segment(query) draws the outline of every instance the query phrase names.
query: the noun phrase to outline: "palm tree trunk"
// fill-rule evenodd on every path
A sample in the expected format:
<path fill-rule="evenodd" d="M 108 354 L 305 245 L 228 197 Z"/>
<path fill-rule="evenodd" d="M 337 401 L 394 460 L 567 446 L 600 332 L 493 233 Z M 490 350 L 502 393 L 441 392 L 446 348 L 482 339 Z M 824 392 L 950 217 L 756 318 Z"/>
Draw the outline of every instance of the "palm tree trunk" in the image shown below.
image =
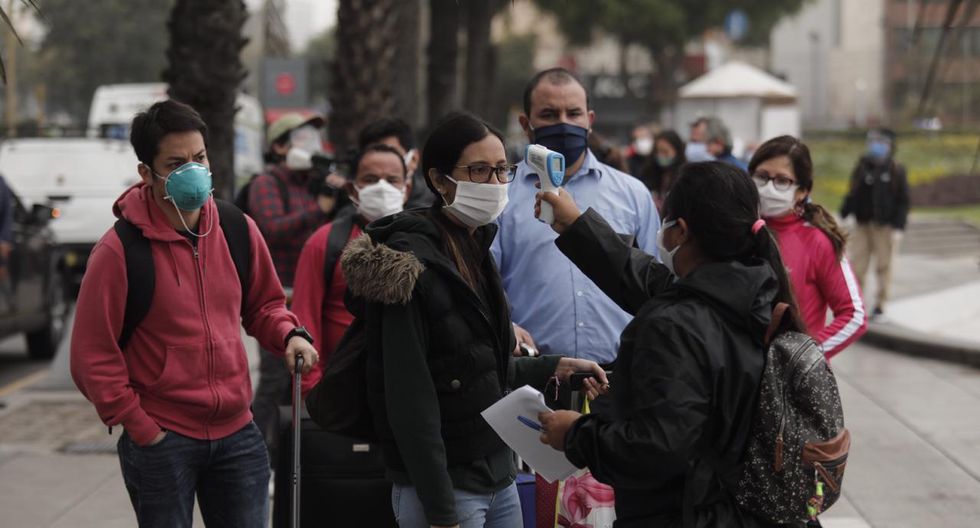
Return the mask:
<path fill-rule="evenodd" d="M 330 101 L 333 109 L 329 128 L 331 140 L 338 152 L 345 152 L 356 145 L 357 134 L 364 125 L 380 117 L 390 115 L 394 108 L 395 59 L 398 42 L 399 11 L 396 7 L 397 0 L 341 0 L 338 7 L 337 32 L 337 51 L 331 83 Z"/>
<path fill-rule="evenodd" d="M 414 129 L 419 126 L 421 118 L 421 102 L 419 98 L 419 80 L 420 34 L 421 10 L 420 0 L 400 0 L 398 4 L 399 8 L 399 17 L 396 58 L 394 68 L 396 72 L 395 99 L 395 115 L 407 121 Z"/>
<path fill-rule="evenodd" d="M 464 105 L 469 111 L 484 117 L 489 111 L 489 91 L 491 90 L 494 77 L 490 36 L 491 22 L 494 12 L 493 0 L 471 0 L 465 3 L 467 32 L 466 49 L 466 64 Z"/>
<path fill-rule="evenodd" d="M 457 106 L 457 71 L 459 6 L 456 0 L 430 0 L 430 38 L 428 50 L 428 127 L 432 127 L 443 116 Z"/>
<path fill-rule="evenodd" d="M 177 0 L 168 23 L 171 40 L 167 53 L 169 65 L 163 72 L 163 80 L 169 83 L 169 97 L 193 106 L 202 116 L 208 127 L 208 156 L 214 177 L 214 186 L 218 196 L 230 198 L 234 190 L 234 156 L 236 99 L 240 85 L 246 74 L 240 59 L 240 53 L 247 40 L 242 37 L 242 29 L 247 16 L 244 2 L 240 0 Z"/>

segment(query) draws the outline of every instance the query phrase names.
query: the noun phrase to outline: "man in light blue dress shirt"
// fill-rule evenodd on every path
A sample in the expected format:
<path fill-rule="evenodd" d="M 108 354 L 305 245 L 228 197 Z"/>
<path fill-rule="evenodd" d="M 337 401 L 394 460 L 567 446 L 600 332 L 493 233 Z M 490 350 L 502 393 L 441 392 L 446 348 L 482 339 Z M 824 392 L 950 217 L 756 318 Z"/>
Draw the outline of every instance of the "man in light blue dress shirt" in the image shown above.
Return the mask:
<path fill-rule="evenodd" d="M 532 340 L 540 352 L 594 360 L 602 365 L 616 360 L 620 335 L 631 317 L 607 297 L 558 250 L 553 241 L 557 236 L 550 227 L 536 219 L 533 212 L 538 179 L 523 160 L 509 191 L 509 204 L 498 219 L 499 231 L 491 249 L 501 272 L 504 287 L 512 305 L 512 316 L 520 342 Z M 530 141 L 562 153 L 566 158 L 565 188 L 584 211 L 588 206 L 600 213 L 618 233 L 633 240 L 640 249 L 656 256 L 656 237 L 660 221 L 649 192 L 639 180 L 599 162 L 585 144 L 595 118 L 594 112 L 589 110 L 586 90 L 568 70 L 556 68 L 538 73 L 529 82 L 524 94 L 524 110 L 520 122 Z"/>

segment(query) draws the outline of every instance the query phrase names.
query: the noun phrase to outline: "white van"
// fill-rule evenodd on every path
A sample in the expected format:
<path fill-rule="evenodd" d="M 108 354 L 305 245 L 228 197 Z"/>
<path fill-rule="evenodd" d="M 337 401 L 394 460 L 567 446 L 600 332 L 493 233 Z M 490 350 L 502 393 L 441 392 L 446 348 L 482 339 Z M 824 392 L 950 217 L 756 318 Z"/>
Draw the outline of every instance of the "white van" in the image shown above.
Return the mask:
<path fill-rule="evenodd" d="M 136 83 L 127 84 L 104 85 L 97 88 L 93 97 L 89 113 L 88 132 L 89 137 L 128 139 L 130 124 L 135 114 L 144 110 L 154 103 L 167 99 L 167 83 Z M 235 149 L 234 164 L 237 183 L 247 182 L 252 175 L 261 172 L 263 168 L 263 149 L 264 119 L 261 106 L 255 97 L 239 93 L 236 103 L 239 108 L 235 118 Z"/>
<path fill-rule="evenodd" d="M 4 140 L 0 145 L 0 172 L 29 209 L 32 204 L 43 204 L 58 208 L 58 220 L 50 225 L 58 245 L 63 251 L 63 269 L 79 281 L 90 250 L 98 240 L 113 224 L 112 205 L 125 189 L 139 181 L 137 169 L 138 161 L 128 141 L 117 139 L 79 138 L 26 138 Z"/>

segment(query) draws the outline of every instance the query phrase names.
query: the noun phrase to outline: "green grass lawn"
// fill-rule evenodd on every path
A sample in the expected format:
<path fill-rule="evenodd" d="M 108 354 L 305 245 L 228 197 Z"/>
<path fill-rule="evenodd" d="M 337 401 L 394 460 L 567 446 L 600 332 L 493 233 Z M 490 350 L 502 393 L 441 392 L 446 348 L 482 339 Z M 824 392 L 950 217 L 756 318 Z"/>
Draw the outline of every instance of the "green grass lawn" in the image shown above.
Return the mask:
<path fill-rule="evenodd" d="M 964 174 L 970 171 L 977 146 L 978 136 L 974 134 L 960 133 L 907 133 L 899 136 L 896 158 L 907 168 L 910 185 L 928 182 L 950 174 Z M 815 181 L 813 199 L 835 213 L 839 211 L 842 200 L 847 191 L 850 175 L 858 159 L 865 149 L 864 137 L 846 136 L 833 137 L 823 136 L 805 140 L 810 149 L 814 164 Z M 915 211 L 934 215 L 962 218 L 980 223 L 980 204 L 965 206 L 923 209 Z"/>

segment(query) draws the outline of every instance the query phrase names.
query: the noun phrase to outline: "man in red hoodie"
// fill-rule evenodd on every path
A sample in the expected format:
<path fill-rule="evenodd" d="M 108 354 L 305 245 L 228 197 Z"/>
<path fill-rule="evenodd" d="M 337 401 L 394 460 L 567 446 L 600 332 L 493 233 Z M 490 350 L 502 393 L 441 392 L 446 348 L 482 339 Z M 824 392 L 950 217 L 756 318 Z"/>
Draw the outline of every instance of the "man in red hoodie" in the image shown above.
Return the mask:
<path fill-rule="evenodd" d="M 267 349 L 284 356 L 291 371 L 297 355 L 303 355 L 305 371 L 318 361 L 311 339 L 285 305 L 285 298 L 265 242 L 252 220 L 246 218 L 250 247 L 247 298 L 242 302 L 243 290 L 214 204 L 206 147 L 207 128 L 197 111 L 172 100 L 155 104 L 133 119 L 131 137 L 142 182 L 127 190 L 114 204 L 114 214 L 136 227 L 149 242 L 155 280 L 149 311 L 120 348 L 129 281 L 124 247 L 115 230 L 110 229 L 93 249 L 79 295 L 71 345 L 71 373 L 79 389 L 95 406 L 102 420 L 110 427 L 121 424 L 125 430 L 117 444 L 123 477 L 140 526 L 191 527 L 195 494 L 207 526 L 263 527 L 268 519 L 269 462 L 261 434 L 252 420 L 249 369 L 240 333 L 241 325 Z"/>

